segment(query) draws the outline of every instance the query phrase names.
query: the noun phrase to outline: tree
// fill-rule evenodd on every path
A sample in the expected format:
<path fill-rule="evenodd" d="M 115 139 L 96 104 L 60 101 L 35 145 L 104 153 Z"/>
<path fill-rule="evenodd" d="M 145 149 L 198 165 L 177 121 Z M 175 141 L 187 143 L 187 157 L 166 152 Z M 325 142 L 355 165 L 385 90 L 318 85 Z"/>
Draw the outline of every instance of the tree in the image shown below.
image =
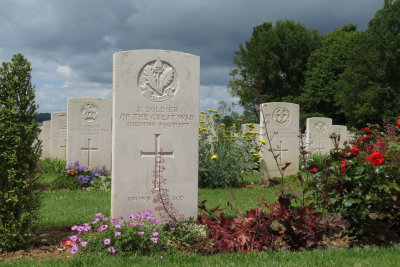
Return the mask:
<path fill-rule="evenodd" d="M 40 143 L 37 138 L 39 129 L 35 121 L 37 115 L 36 111 L 34 87 L 31 83 L 31 64 L 20 54 L 16 54 L 10 62 L 3 62 L 0 68 L 0 250 L 10 250 L 26 246 L 34 239 L 34 227 L 40 205 L 40 196 L 37 190 L 38 180 L 36 173 L 36 167 L 40 154 Z"/>
<path fill-rule="evenodd" d="M 350 24 L 325 35 L 321 48 L 314 51 L 309 58 L 305 77 L 305 81 L 301 96 L 299 98 L 299 102 L 302 112 L 301 117 L 302 121 L 309 117 L 315 117 L 322 116 L 332 118 L 335 123 L 340 124 L 344 124 L 346 119 L 343 110 L 338 101 L 338 96 L 341 89 L 338 85 L 338 81 L 341 75 L 346 69 L 351 51 L 355 49 L 355 40 L 362 32 L 357 31 L 357 26 Z"/>
<path fill-rule="evenodd" d="M 239 103 L 244 109 L 244 114 L 251 117 L 255 121 L 259 116 L 259 104 L 266 102 L 277 101 L 292 101 L 296 102 L 304 82 L 304 75 L 308 58 L 312 52 L 321 45 L 321 35 L 314 29 L 308 29 L 302 24 L 287 20 L 285 21 L 277 21 L 274 27 L 270 21 L 254 27 L 252 36 L 250 40 L 246 42 L 245 46 L 239 44 L 239 51 L 236 51 L 233 61 L 236 66 L 230 74 L 232 78 L 228 86 L 231 95 L 239 97 Z"/>

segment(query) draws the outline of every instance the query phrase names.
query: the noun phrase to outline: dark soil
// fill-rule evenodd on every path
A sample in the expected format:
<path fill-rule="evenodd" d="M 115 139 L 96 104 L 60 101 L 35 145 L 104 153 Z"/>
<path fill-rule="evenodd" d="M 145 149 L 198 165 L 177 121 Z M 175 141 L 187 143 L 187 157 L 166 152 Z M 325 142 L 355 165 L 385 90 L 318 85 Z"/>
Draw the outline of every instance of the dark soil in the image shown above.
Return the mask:
<path fill-rule="evenodd" d="M 61 241 L 64 241 L 69 239 L 68 237 L 73 234 L 69 227 L 64 227 L 60 228 L 54 228 L 50 229 L 42 230 L 38 238 L 31 247 L 27 249 L 10 252 L 6 252 L 0 253 L 0 261 L 5 261 L 21 259 L 39 259 L 37 260 L 48 258 L 66 258 L 71 256 L 70 252 L 70 248 L 65 246 L 61 245 Z"/>

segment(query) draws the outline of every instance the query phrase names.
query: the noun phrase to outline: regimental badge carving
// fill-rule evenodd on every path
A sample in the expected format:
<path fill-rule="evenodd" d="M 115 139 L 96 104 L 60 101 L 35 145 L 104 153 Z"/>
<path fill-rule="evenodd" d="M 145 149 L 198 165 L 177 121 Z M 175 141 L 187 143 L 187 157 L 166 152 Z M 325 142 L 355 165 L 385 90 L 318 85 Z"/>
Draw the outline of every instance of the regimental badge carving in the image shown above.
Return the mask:
<path fill-rule="evenodd" d="M 144 96 L 149 99 L 156 102 L 160 102 L 168 100 L 176 94 L 178 87 L 178 75 L 175 69 L 168 63 L 159 59 L 150 62 L 143 66 L 139 73 L 138 78 L 138 85 L 141 89 Z"/>
<path fill-rule="evenodd" d="M 315 124 L 315 128 L 321 133 L 319 134 L 324 134 L 326 130 L 326 126 L 325 122 L 318 122 Z"/>
<path fill-rule="evenodd" d="M 95 122 L 99 117 L 100 116 L 100 112 L 98 108 L 94 103 L 90 102 L 85 102 L 81 107 L 81 111 L 80 109 L 81 114 L 81 118 L 85 120 L 86 122 L 91 123 Z"/>
<path fill-rule="evenodd" d="M 279 107 L 275 109 L 272 114 L 272 119 L 276 122 L 281 125 L 284 125 L 288 123 L 290 119 L 290 113 L 288 109 L 284 107 Z"/>
<path fill-rule="evenodd" d="M 59 115 L 58 118 L 58 123 L 59 129 L 66 129 L 67 127 L 67 116 L 65 115 Z"/>

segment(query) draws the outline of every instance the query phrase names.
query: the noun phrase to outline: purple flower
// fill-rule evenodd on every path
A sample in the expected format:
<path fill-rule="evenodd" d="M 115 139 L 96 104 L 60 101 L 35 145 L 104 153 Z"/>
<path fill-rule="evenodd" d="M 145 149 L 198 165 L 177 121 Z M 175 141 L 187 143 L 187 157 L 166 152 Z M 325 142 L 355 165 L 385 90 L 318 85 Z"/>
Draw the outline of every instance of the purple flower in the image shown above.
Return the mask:
<path fill-rule="evenodd" d="M 102 225 L 96 230 L 99 232 L 101 232 L 107 229 L 108 227 L 108 225 L 106 224 Z"/>
<path fill-rule="evenodd" d="M 103 213 L 96 213 L 95 216 L 98 217 L 103 217 L 105 216 L 101 214 Z"/>
<path fill-rule="evenodd" d="M 114 223 L 115 223 L 119 220 L 117 219 L 119 218 L 115 217 L 110 220 Z"/>
<path fill-rule="evenodd" d="M 142 226 L 144 225 L 144 222 L 140 222 L 139 225 Z"/>
<path fill-rule="evenodd" d="M 76 242 L 78 239 L 79 238 L 75 235 L 71 235 L 73 236 L 69 236 L 69 239 L 72 241 Z"/>
<path fill-rule="evenodd" d="M 113 246 L 110 246 L 107 250 L 111 253 L 113 253 L 113 255 L 116 251 Z"/>
<path fill-rule="evenodd" d="M 71 250 L 70 251 L 72 255 L 73 253 L 73 255 L 77 253 L 78 251 L 78 246 L 76 245 L 72 245 Z"/>
<path fill-rule="evenodd" d="M 105 217 L 104 216 L 103 221 L 107 221 L 108 219 L 109 218 Z"/>
<path fill-rule="evenodd" d="M 121 236 L 121 232 L 115 232 L 115 236 Z"/>
<path fill-rule="evenodd" d="M 137 233 L 140 235 L 143 235 L 144 233 L 145 232 L 141 231 Z"/>
<path fill-rule="evenodd" d="M 130 215 L 129 213 L 128 218 L 131 219 L 135 218 L 135 215 L 131 214 Z"/>
<path fill-rule="evenodd" d="M 86 246 L 88 242 L 80 242 L 80 243 L 82 247 L 86 247 Z"/>
<path fill-rule="evenodd" d="M 109 243 L 110 245 L 111 240 L 108 238 L 107 238 L 103 240 L 104 244 L 108 245 Z"/>
<path fill-rule="evenodd" d="M 172 231 L 175 230 L 175 227 L 170 227 L 171 232 Z"/>
<path fill-rule="evenodd" d="M 76 230 L 78 226 L 76 225 L 75 225 L 71 227 L 71 230 Z"/>
<path fill-rule="evenodd" d="M 113 227 L 117 228 L 121 228 L 121 225 L 119 224 L 117 224 Z"/>
<path fill-rule="evenodd" d="M 157 232 L 153 232 L 152 236 L 153 235 L 155 237 L 159 235 L 159 233 Z"/>
<path fill-rule="evenodd" d="M 135 221 L 133 221 L 129 223 L 131 224 L 129 225 L 133 226 L 137 226 L 139 224 Z"/>
<path fill-rule="evenodd" d="M 158 238 L 156 237 L 151 237 L 150 240 L 151 241 L 156 244 L 158 242 Z"/>

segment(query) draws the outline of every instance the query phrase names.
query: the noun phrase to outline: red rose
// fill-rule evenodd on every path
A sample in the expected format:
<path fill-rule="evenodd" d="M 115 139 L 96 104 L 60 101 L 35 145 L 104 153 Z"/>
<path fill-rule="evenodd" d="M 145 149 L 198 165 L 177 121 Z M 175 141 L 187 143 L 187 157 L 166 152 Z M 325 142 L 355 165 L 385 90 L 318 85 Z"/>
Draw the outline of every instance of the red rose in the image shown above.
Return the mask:
<path fill-rule="evenodd" d="M 346 159 L 342 161 L 341 170 L 341 174 L 344 174 L 345 173 L 347 169 L 346 166 L 346 162 L 347 160 Z"/>
<path fill-rule="evenodd" d="M 380 154 L 379 152 L 375 152 L 373 153 L 369 156 L 367 158 L 373 166 L 377 166 L 383 164 L 384 160 L 385 160 L 384 155 Z"/>
<path fill-rule="evenodd" d="M 360 148 L 359 150 L 355 144 L 354 148 L 348 150 L 353 156 L 357 155 L 357 154 L 360 150 Z"/>
<path fill-rule="evenodd" d="M 400 127 L 400 118 L 397 122 L 397 126 Z"/>

